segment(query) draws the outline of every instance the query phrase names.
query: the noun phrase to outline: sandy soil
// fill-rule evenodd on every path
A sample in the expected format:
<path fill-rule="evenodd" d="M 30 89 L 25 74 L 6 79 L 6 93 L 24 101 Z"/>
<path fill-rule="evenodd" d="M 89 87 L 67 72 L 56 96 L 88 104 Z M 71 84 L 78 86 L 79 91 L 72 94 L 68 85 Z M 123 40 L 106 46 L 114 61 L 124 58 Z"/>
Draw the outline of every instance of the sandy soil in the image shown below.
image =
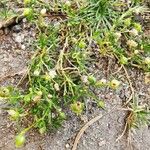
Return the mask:
<path fill-rule="evenodd" d="M 128 144 L 128 135 L 126 135 L 118 142 L 116 142 L 117 137 L 121 134 L 124 128 L 125 122 L 126 112 L 122 110 L 122 105 L 129 97 L 131 93 L 128 81 L 127 80 L 124 71 L 122 70 L 118 73 L 114 75 L 112 74 L 118 69 L 119 65 L 114 60 L 105 58 L 100 58 L 97 62 L 90 67 L 92 73 L 96 74 L 97 79 L 103 78 L 110 79 L 114 77 L 118 78 L 122 82 L 122 86 L 117 91 L 113 91 L 107 88 L 94 90 L 100 99 L 104 100 L 106 104 L 106 108 L 105 110 L 97 108 L 96 104 L 91 100 L 86 100 L 86 108 L 84 114 L 80 117 L 76 116 L 68 110 L 66 109 L 68 116 L 62 127 L 57 131 L 50 132 L 45 135 L 39 135 L 36 130 L 30 132 L 27 136 L 27 141 L 25 147 L 20 150 L 69 150 L 71 149 L 76 135 L 83 125 L 89 120 L 100 114 L 104 115 L 104 117 L 93 124 L 87 129 L 79 142 L 78 150 L 131 150 L 129 149 L 138 150 L 150 150 L 150 130 L 148 126 L 144 126 L 139 129 L 135 129 L 130 138 L 131 145 Z M 21 77 L 15 73 L 17 73 L 26 68 L 32 54 L 33 50 L 32 42 L 35 41 L 35 36 L 34 28 L 27 24 L 25 19 L 21 24 L 17 25 L 10 29 L 5 29 L 5 31 L 0 31 L 0 79 L 3 78 L 0 84 L 3 86 L 8 85 L 15 85 Z M 16 131 L 17 133 L 15 123 L 11 122 L 8 117 L 6 112 L 0 109 L 0 150 L 16 150 L 14 143 L 14 138 Z M 140 103 L 150 105 L 150 85 L 146 85 L 144 82 L 144 74 L 142 71 L 132 68 L 126 68 L 129 74 L 135 89 L 137 99 Z M 1 100 L 0 102 L 0 107 L 5 105 Z M 107 113 L 113 108 L 115 109 L 111 113 Z M 15 74 L 14 78 L 10 76 Z M 7 78 L 3 77 L 7 76 Z"/>

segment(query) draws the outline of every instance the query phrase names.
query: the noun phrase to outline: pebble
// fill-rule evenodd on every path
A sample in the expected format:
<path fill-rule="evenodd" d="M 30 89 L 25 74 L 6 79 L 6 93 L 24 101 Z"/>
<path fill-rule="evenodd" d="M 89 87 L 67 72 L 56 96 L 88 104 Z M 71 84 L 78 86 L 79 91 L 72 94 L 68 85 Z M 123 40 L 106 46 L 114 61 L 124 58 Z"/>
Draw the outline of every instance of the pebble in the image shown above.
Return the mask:
<path fill-rule="evenodd" d="M 71 147 L 70 146 L 68 143 L 64 146 L 67 148 Z"/>
<path fill-rule="evenodd" d="M 100 147 L 106 144 L 106 140 L 103 140 L 99 142 L 99 145 Z"/>
<path fill-rule="evenodd" d="M 4 34 L 3 30 L 0 30 L 0 35 L 3 35 Z"/>
<path fill-rule="evenodd" d="M 26 46 L 25 48 L 25 45 L 21 45 L 21 49 L 24 50 L 25 50 Z"/>
<path fill-rule="evenodd" d="M 22 41 L 22 40 L 21 36 L 16 36 L 15 39 L 16 42 L 21 43 Z"/>
<path fill-rule="evenodd" d="M 83 121 L 84 123 L 88 122 L 88 117 L 86 115 L 82 115 L 80 118 L 82 122 Z"/>
<path fill-rule="evenodd" d="M 21 30 L 22 29 L 20 25 L 15 25 L 12 29 L 14 32 L 19 33 Z"/>

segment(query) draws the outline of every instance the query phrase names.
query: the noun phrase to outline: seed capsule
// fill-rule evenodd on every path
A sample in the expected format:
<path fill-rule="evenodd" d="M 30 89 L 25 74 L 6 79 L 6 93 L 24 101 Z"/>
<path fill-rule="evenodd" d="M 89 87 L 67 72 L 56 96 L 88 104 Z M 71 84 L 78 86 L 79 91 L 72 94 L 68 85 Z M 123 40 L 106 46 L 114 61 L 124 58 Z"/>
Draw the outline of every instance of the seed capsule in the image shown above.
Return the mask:
<path fill-rule="evenodd" d="M 18 149 L 19 148 L 23 146 L 25 142 L 25 138 L 24 134 L 18 134 L 15 139 L 15 145 Z"/>

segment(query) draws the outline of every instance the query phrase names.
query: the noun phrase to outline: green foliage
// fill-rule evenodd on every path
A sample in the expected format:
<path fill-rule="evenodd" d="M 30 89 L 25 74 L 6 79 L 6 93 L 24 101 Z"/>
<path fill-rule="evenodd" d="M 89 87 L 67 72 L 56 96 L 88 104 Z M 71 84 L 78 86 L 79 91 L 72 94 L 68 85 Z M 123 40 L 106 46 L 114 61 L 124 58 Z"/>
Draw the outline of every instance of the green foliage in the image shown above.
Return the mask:
<path fill-rule="evenodd" d="M 38 0 L 24 0 L 24 4 L 25 8 L 23 14 L 30 22 L 36 26 L 37 30 L 37 39 L 35 43 L 35 53 L 32 58 L 28 67 L 28 88 L 24 91 L 20 91 L 19 89 L 12 87 L 0 89 L 0 96 L 4 98 L 8 99 L 8 103 L 12 106 L 8 112 L 12 119 L 22 122 L 29 119 L 28 127 L 23 130 L 16 138 L 16 146 L 18 147 L 22 146 L 25 141 L 24 135 L 30 128 L 34 127 L 38 129 L 41 134 L 45 133 L 50 128 L 58 128 L 63 122 L 67 116 L 64 111 L 64 107 L 68 107 L 79 116 L 84 110 L 84 105 L 83 100 L 87 98 L 92 98 L 97 102 L 98 106 L 104 108 L 105 104 L 94 95 L 90 87 L 97 87 L 99 88 L 107 86 L 113 89 L 117 89 L 120 85 L 120 81 L 114 79 L 108 82 L 104 79 L 99 80 L 97 81 L 94 75 L 89 74 L 88 66 L 89 64 L 90 56 L 95 54 L 98 51 L 100 55 L 116 57 L 121 65 L 137 66 L 142 69 L 149 72 L 150 68 L 148 56 L 150 49 L 148 39 L 144 39 L 141 26 L 139 22 L 135 21 L 134 16 L 136 10 L 144 11 L 144 8 L 140 6 L 135 6 L 136 2 L 129 7 L 125 4 L 123 2 L 110 0 L 89 0 L 69 1 L 63 2 L 53 1 L 48 4 Z M 52 21 L 48 23 L 44 18 L 46 13 L 51 11 L 53 9 L 53 13 L 59 16 L 58 24 L 54 24 Z M 143 110 L 137 113 L 143 116 Z M 5 18 L 9 15 L 4 14 Z M 42 8 L 46 9 L 41 12 Z"/>

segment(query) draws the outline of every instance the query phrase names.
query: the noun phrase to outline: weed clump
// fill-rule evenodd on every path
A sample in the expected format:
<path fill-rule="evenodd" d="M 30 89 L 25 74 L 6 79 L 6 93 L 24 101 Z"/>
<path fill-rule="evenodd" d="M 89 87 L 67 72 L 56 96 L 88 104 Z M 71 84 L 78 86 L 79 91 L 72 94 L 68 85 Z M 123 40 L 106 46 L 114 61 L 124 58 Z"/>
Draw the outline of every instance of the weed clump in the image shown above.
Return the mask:
<path fill-rule="evenodd" d="M 149 72 L 150 70 L 150 60 L 148 56 L 150 52 L 148 41 L 144 40 L 142 34 L 142 27 L 134 18 L 135 12 L 137 15 L 137 8 L 140 12 L 144 11 L 144 7 L 136 5 L 136 1 L 129 5 L 120 1 L 106 0 L 88 0 L 52 2 L 48 4 L 39 0 L 24 0 L 24 4 L 25 8 L 23 14 L 30 22 L 36 26 L 38 34 L 35 44 L 36 51 L 31 60 L 27 70 L 28 88 L 23 91 L 13 87 L 1 88 L 0 92 L 0 96 L 7 99 L 10 107 L 8 111 L 10 118 L 17 121 L 21 124 L 27 120 L 28 127 L 21 129 L 20 133 L 16 136 L 16 146 L 19 147 L 23 145 L 25 141 L 25 133 L 30 129 L 34 127 L 38 129 L 41 134 L 46 132 L 50 128 L 58 128 L 66 118 L 67 116 L 64 111 L 64 107 L 69 107 L 75 114 L 80 115 L 84 110 L 84 99 L 89 98 L 93 98 L 97 103 L 99 107 L 104 107 L 104 102 L 98 99 L 92 91 L 90 87 L 99 88 L 107 86 L 115 90 L 122 84 L 116 78 L 111 81 L 106 81 L 105 79 L 97 80 L 94 75 L 91 75 L 87 67 L 92 56 L 96 50 L 101 56 L 108 57 L 112 56 L 116 58 L 121 65 L 135 66 Z M 46 22 L 45 17 L 58 17 L 57 23 L 50 22 Z"/>

